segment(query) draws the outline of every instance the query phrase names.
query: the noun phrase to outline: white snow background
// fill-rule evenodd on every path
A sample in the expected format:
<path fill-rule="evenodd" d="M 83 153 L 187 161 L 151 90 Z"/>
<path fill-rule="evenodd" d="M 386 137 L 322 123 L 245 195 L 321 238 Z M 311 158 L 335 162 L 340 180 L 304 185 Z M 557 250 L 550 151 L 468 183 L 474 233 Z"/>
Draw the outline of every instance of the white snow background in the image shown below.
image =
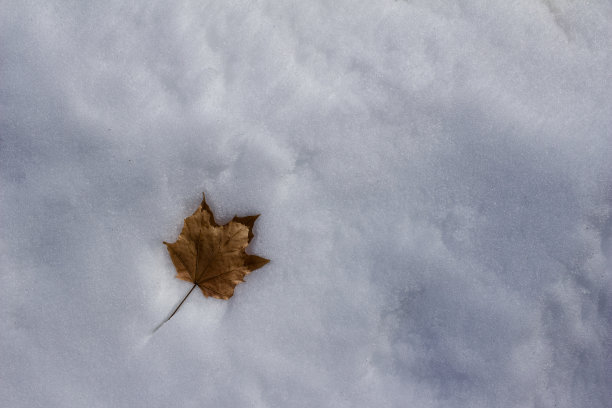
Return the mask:
<path fill-rule="evenodd" d="M 612 366 L 612 217 L 612 4 L 608 1 L 535 0 L 499 1 L 193 1 L 165 2 L 1 1 L 0 11 L 0 407 L 610 407 Z M 197 208 L 203 191 L 221 223 L 236 215 L 260 214 L 250 252 L 272 259 L 270 264 L 248 276 L 230 301 L 210 299 L 195 291 L 173 319 L 150 335 L 191 287 L 178 279 L 162 241 L 175 241 L 184 219 Z"/>

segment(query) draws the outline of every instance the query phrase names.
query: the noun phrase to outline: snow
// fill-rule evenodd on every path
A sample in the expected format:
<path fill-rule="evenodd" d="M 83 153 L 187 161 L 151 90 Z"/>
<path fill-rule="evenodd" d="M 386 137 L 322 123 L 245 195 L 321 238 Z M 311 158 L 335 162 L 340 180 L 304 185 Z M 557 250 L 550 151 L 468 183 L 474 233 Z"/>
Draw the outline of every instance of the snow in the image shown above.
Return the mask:
<path fill-rule="evenodd" d="M 7 407 L 280 407 L 608 407 L 612 397 L 612 206 L 612 7 L 608 2 L 534 1 L 274 1 L 86 2 L 3 2 L 0 18 L 0 346 L 0 406 Z M 203 191 L 219 221 L 261 212 L 249 250 L 272 261 L 249 276 L 229 302 L 192 295 L 174 317 L 154 334 L 150 334 L 191 288 L 177 278 L 162 241 L 174 241 L 185 218 L 197 208 Z"/>

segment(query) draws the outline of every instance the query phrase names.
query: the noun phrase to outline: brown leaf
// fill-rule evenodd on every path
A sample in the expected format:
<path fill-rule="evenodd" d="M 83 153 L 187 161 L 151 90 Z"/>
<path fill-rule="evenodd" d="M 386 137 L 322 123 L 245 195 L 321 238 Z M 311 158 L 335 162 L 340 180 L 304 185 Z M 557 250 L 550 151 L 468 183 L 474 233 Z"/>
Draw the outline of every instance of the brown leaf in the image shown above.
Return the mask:
<path fill-rule="evenodd" d="M 194 288 L 198 286 L 204 295 L 222 299 L 228 299 L 233 296 L 235 286 L 244 281 L 244 277 L 254 270 L 264 266 L 270 260 L 254 255 L 248 255 L 245 250 L 253 237 L 252 229 L 258 216 L 234 217 L 230 222 L 221 226 L 216 223 L 214 216 L 203 196 L 202 202 L 198 209 L 189 217 L 185 218 L 183 228 L 176 242 L 171 243 L 164 242 L 168 250 L 173 263 L 177 271 L 176 277 L 194 284 L 191 290 L 167 320 L 171 318 Z"/>

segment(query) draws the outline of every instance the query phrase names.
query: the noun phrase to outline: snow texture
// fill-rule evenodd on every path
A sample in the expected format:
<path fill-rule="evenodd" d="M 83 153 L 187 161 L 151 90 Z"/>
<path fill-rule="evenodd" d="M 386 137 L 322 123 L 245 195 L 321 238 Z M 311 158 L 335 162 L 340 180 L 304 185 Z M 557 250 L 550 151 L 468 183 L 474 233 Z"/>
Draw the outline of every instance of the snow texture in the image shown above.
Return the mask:
<path fill-rule="evenodd" d="M 164 1 L 1 1 L 0 30 L 0 407 L 507 407 L 608 408 L 612 399 L 612 41 L 612 4 L 608 1 L 534 0 L 290 1 Z M 151 332 L 191 287 L 178 279 L 162 241 L 174 241 L 185 218 L 197 208 L 203 191 L 221 223 L 237 215 L 261 213 L 250 250 L 273 261 L 247 278 L 229 302 L 192 295 L 173 319 L 151 336 Z"/>

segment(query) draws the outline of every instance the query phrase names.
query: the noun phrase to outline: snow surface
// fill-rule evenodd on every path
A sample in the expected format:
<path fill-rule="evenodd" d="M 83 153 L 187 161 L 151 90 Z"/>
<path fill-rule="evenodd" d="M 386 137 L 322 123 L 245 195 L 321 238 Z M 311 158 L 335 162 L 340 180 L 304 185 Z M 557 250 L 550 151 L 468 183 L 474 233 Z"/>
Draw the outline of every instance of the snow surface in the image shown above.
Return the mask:
<path fill-rule="evenodd" d="M 610 407 L 612 368 L 612 5 L 609 1 L 527 0 L 301 1 L 148 1 L 1 1 L 0 23 L 0 407 Z M 184 218 L 198 206 L 203 190 L 222 223 L 237 215 L 261 213 L 250 250 L 273 261 L 248 277 L 228 302 L 192 295 L 173 319 L 151 336 L 151 332 L 191 287 L 177 279 L 162 240 L 174 241 Z"/>

